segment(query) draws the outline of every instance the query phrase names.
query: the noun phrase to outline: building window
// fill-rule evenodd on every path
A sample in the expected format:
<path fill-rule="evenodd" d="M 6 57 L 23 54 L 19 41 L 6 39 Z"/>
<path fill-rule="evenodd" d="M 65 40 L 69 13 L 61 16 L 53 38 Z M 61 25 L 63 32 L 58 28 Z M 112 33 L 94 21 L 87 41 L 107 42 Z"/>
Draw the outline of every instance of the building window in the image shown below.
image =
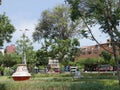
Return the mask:
<path fill-rule="evenodd" d="M 98 50 L 96 49 L 94 49 L 94 54 L 97 54 L 98 52 Z"/>
<path fill-rule="evenodd" d="M 97 45 L 96 45 L 93 51 L 95 53 L 93 54 L 98 54 L 100 47 Z"/>
<path fill-rule="evenodd" d="M 88 54 L 91 54 L 92 53 L 90 49 L 88 52 Z"/>
<path fill-rule="evenodd" d="M 85 55 L 85 53 L 86 52 L 82 51 L 82 55 Z"/>
<path fill-rule="evenodd" d="M 86 48 L 82 48 L 84 49 L 81 49 L 81 54 L 84 55 L 86 54 Z"/>

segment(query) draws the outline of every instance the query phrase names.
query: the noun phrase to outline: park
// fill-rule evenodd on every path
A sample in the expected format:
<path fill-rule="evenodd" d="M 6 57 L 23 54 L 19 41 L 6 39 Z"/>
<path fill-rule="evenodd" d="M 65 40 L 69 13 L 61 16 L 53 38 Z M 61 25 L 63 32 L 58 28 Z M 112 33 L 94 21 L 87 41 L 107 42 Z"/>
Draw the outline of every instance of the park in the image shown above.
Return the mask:
<path fill-rule="evenodd" d="M 4 76 L 0 77 L 0 90 L 119 90 L 120 88 L 118 84 L 117 77 L 118 76 L 115 76 L 111 73 L 100 72 L 100 73 L 89 72 L 87 73 L 82 73 L 83 77 L 79 78 L 75 78 L 73 79 L 70 73 L 65 73 L 57 74 L 59 73 L 51 74 L 46 74 L 48 73 L 44 74 L 36 74 L 32 75 L 30 79 L 25 81 L 14 81 L 11 76 Z"/>
<path fill-rule="evenodd" d="M 0 0 L 0 62 L 0 90 L 120 90 L 120 29 L 120 0 L 50 0 L 46 2 L 42 0 L 22 0 L 17 1 L 15 0 Z M 90 42 L 89 44 L 88 39 Z M 59 2 L 59 4 L 56 3 Z"/>

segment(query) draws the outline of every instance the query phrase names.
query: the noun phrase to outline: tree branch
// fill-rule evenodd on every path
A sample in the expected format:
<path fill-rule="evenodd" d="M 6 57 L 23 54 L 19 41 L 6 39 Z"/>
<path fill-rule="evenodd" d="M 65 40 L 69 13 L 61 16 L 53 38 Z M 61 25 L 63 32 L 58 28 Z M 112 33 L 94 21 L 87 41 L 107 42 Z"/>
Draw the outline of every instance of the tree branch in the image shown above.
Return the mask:
<path fill-rule="evenodd" d="M 114 53 L 112 52 L 104 47 L 105 46 L 100 45 L 100 44 L 94 36 L 90 28 L 84 18 L 85 17 L 81 17 L 84 23 L 88 29 L 94 41 L 101 47 L 105 50 L 112 54 Z"/>

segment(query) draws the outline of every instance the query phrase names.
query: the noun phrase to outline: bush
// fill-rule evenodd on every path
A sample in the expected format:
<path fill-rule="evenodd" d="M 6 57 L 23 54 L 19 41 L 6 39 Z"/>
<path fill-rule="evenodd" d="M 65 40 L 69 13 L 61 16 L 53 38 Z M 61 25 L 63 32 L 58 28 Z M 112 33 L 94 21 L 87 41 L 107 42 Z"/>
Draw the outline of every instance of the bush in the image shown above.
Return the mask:
<path fill-rule="evenodd" d="M 12 69 L 8 67 L 9 68 L 5 68 L 4 70 L 4 74 L 5 76 L 9 76 L 12 75 Z"/>

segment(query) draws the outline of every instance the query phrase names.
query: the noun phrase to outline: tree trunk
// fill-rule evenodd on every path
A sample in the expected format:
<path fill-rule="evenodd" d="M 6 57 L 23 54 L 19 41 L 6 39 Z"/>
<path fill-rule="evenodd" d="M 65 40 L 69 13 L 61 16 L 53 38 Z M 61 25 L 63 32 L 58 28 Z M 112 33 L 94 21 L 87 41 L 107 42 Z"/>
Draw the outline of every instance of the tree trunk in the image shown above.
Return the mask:
<path fill-rule="evenodd" d="M 119 60 L 117 54 L 117 49 L 116 51 L 117 48 L 114 40 L 112 39 L 111 38 L 113 52 L 114 58 L 116 62 L 117 68 L 117 72 L 119 84 L 120 86 L 120 77 L 119 64 Z"/>

